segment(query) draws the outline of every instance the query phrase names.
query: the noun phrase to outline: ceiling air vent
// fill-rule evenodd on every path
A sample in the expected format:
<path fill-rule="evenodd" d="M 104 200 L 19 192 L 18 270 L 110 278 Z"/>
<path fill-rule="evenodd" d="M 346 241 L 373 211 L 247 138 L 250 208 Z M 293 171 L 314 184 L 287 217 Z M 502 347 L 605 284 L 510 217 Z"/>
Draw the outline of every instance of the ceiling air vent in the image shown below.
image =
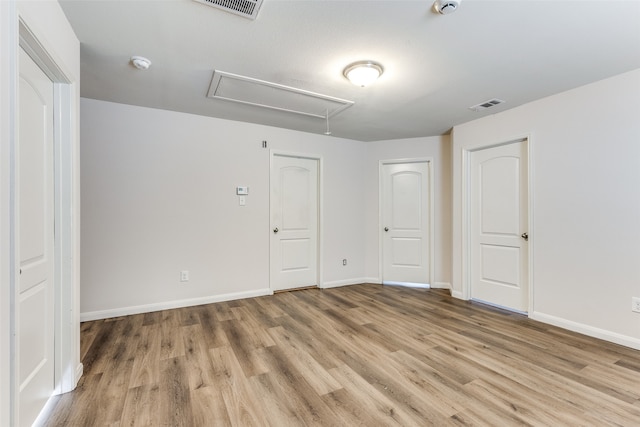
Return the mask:
<path fill-rule="evenodd" d="M 492 99 L 473 106 L 472 106 L 468 108 L 474 111 L 480 111 L 500 104 L 505 102 L 505 101 L 498 99 Z"/>
<path fill-rule="evenodd" d="M 257 18 L 257 15 L 262 4 L 263 0 L 193 0 L 200 3 L 201 3 L 238 15 L 254 20 Z"/>

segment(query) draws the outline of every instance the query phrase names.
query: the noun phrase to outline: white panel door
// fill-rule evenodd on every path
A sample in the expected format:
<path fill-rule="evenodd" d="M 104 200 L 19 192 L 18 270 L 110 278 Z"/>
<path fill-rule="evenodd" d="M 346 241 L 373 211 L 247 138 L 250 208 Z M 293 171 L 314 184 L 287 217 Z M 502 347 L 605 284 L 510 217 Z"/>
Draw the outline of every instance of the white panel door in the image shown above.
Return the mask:
<path fill-rule="evenodd" d="M 18 424 L 26 426 L 32 423 L 54 391 L 54 228 L 53 121 L 53 83 L 21 48 L 20 51 L 18 180 L 17 187 L 18 225 L 17 248 L 20 272 L 17 283 L 15 314 L 16 369 Z"/>
<path fill-rule="evenodd" d="M 382 244 L 383 248 L 382 273 L 383 283 L 392 284 L 429 284 L 430 278 L 430 193 L 430 183 L 429 162 L 417 162 L 415 163 L 405 163 L 383 164 L 382 169 L 382 201 Z"/>
<path fill-rule="evenodd" d="M 271 288 L 276 291 L 318 285 L 318 160 L 312 159 L 275 155 L 272 157 L 270 206 L 271 214 L 271 261 L 270 272 Z"/>
<path fill-rule="evenodd" d="M 471 213 L 471 249 L 470 253 L 471 269 L 471 298 L 522 312 L 528 311 L 528 198 L 527 149 L 526 140 L 501 146 L 480 150 L 471 154 Z"/>

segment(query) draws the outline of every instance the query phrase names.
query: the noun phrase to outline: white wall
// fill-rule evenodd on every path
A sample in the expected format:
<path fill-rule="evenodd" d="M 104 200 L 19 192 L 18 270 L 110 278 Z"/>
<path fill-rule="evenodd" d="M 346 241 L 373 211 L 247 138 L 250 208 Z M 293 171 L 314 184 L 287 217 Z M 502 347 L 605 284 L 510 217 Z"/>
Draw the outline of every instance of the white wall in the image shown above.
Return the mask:
<path fill-rule="evenodd" d="M 533 197 L 530 236 L 533 253 L 533 318 L 640 349 L 640 314 L 631 312 L 631 298 L 640 296 L 640 69 L 455 127 L 453 133 L 453 277 L 454 294 L 463 296 L 462 255 L 462 151 L 485 145 L 506 142 L 522 136 L 530 136 Z"/>
<path fill-rule="evenodd" d="M 442 136 L 373 142 L 368 144 L 366 173 L 367 190 L 366 245 L 366 271 L 369 281 L 381 283 L 379 260 L 380 243 L 379 238 L 379 169 L 380 161 L 402 159 L 422 158 L 429 157 L 433 159 L 434 181 L 434 254 L 435 258 L 433 267 L 435 275 L 434 286 L 449 288 L 451 281 L 451 167 L 451 155 L 450 136 Z"/>
<path fill-rule="evenodd" d="M 380 160 L 419 157 L 434 157 L 436 197 L 436 283 L 452 283 L 454 295 L 463 296 L 461 267 L 461 162 L 463 150 L 530 135 L 533 197 L 531 236 L 534 300 L 531 317 L 635 347 L 640 335 L 640 316 L 630 312 L 631 296 L 639 296 L 640 218 L 640 177 L 639 70 L 455 127 L 452 138 L 436 137 L 366 143 L 231 121 L 82 99 L 83 265 L 82 311 L 86 319 L 170 306 L 268 293 L 268 241 L 269 237 L 268 196 L 269 150 L 261 149 L 261 140 L 268 140 L 270 149 L 321 155 L 324 163 L 322 285 L 331 286 L 379 279 L 378 252 L 378 165 Z M 239 207 L 233 190 L 238 184 L 251 187 L 246 207 Z M 179 284 L 179 270 L 190 269 L 190 283 Z M 350 261 L 344 268 L 341 261 L 344 257 Z"/>
<path fill-rule="evenodd" d="M 9 1 L 0 1 L 0 109 L 0 212 L 0 329 L 0 425 L 11 425 L 11 361 L 12 354 L 10 344 L 11 289 L 15 284 L 12 269 L 15 273 L 15 246 L 10 237 L 12 233 L 14 209 L 11 203 L 11 193 L 15 189 L 14 172 L 11 168 L 15 161 L 17 119 L 16 115 L 19 17 L 53 61 L 64 73 L 71 83 L 66 90 L 71 108 L 71 127 L 67 132 L 64 145 L 71 151 L 76 150 L 78 145 L 77 117 L 79 108 L 78 90 L 80 70 L 79 43 L 56 0 L 40 1 Z M 75 386 L 81 367 L 79 357 L 79 302 L 74 305 L 79 285 L 79 248 L 76 241 L 70 241 L 69 246 L 69 259 L 64 259 L 64 273 L 71 277 L 63 286 L 61 298 L 65 300 L 62 328 L 62 338 L 67 345 L 56 357 L 63 356 L 57 361 L 56 373 L 62 377 L 62 389 L 66 391 Z M 67 157 L 64 164 L 69 168 L 67 176 L 71 185 L 63 191 L 68 196 L 70 215 L 79 220 L 79 205 L 76 192 L 78 183 L 76 173 L 78 165 L 75 158 Z M 76 238 L 78 221 L 67 224 L 71 228 L 68 237 Z"/>
<path fill-rule="evenodd" d="M 83 320 L 168 307 L 269 293 L 269 161 L 270 149 L 321 156 L 323 165 L 322 231 L 323 253 L 322 286 L 362 282 L 364 275 L 364 155 L 365 143 L 263 126 L 86 99 L 82 99 L 82 238 L 83 258 L 81 306 Z M 235 186 L 249 186 L 246 207 L 239 206 Z M 190 282 L 179 283 L 180 270 L 190 270 Z M 262 149 L 262 140 L 267 140 L 269 148 Z M 348 258 L 348 266 L 342 267 L 342 258 Z"/>

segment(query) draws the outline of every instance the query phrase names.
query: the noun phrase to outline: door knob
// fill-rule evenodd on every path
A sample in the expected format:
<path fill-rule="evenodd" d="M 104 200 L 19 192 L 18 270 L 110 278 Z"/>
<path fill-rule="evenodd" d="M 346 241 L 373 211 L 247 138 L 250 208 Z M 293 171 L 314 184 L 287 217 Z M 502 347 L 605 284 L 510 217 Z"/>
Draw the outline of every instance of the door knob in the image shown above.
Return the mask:
<path fill-rule="evenodd" d="M 278 233 L 279 229 L 277 227 L 273 229 L 274 234 L 275 233 Z"/>
<path fill-rule="evenodd" d="M 527 232 L 524 233 L 520 236 L 526 241 L 528 241 L 528 237 L 529 237 Z"/>
<path fill-rule="evenodd" d="M 389 230 L 388 226 L 387 228 L 386 226 L 384 229 L 385 232 L 388 232 Z"/>

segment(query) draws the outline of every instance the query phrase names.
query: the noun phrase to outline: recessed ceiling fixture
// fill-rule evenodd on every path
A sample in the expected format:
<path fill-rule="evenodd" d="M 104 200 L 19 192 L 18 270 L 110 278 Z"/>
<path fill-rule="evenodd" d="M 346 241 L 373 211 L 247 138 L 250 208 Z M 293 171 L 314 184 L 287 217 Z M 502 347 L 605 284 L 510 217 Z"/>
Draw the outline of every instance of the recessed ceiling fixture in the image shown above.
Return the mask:
<path fill-rule="evenodd" d="M 363 87 L 370 85 L 378 79 L 383 74 L 383 69 L 380 64 L 372 61 L 359 61 L 349 65 L 344 69 L 343 74 L 349 81 L 355 85 Z"/>
<path fill-rule="evenodd" d="M 444 15 L 452 13 L 458 9 L 461 0 L 436 0 L 434 3 L 434 9 L 439 13 Z"/>
<path fill-rule="evenodd" d="M 149 59 L 139 56 L 132 56 L 130 60 L 133 65 L 138 69 L 142 70 L 146 70 L 151 66 L 151 62 Z"/>

